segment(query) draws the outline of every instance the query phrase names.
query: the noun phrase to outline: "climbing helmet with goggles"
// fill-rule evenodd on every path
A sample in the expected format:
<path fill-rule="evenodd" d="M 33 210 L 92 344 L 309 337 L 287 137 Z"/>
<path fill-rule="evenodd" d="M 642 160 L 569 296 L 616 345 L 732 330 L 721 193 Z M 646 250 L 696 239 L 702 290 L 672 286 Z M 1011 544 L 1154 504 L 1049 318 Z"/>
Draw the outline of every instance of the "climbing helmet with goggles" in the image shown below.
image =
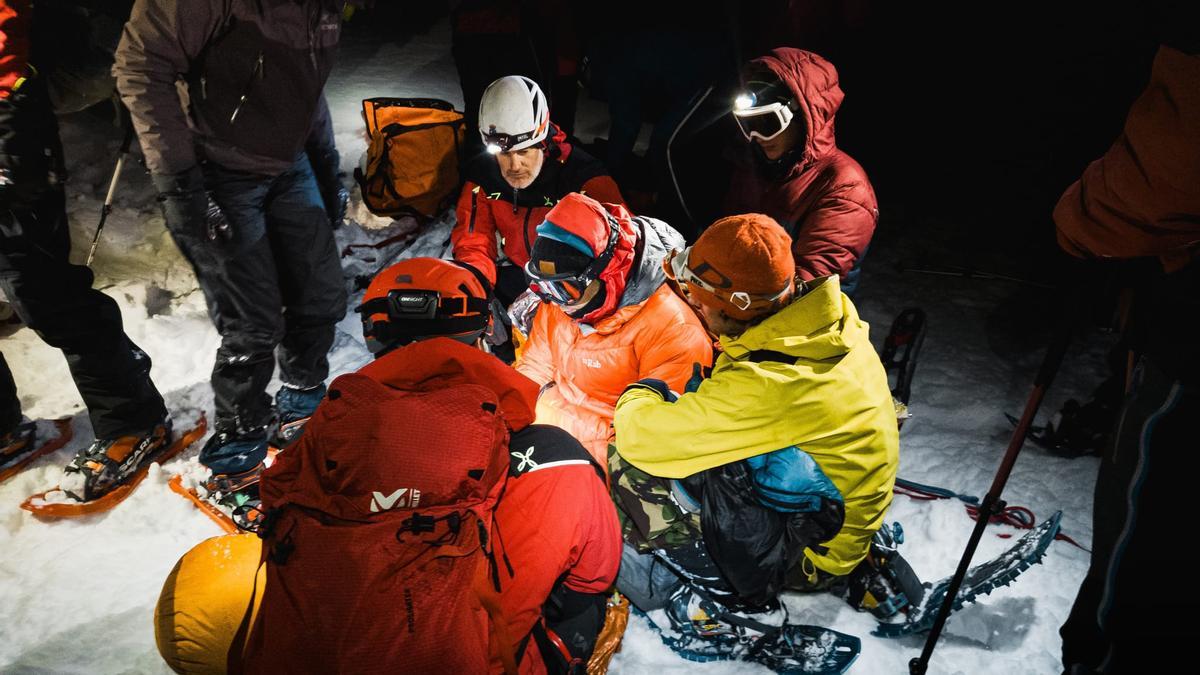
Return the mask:
<path fill-rule="evenodd" d="M 620 225 L 612 215 L 606 212 L 604 214 L 609 227 L 609 236 L 605 248 L 583 271 L 554 274 L 547 274 L 540 270 L 536 261 L 532 259 L 526 263 L 524 269 L 526 276 L 530 283 L 530 289 L 544 301 L 560 305 L 569 305 L 578 302 L 582 297 L 590 284 L 598 279 L 613 258 L 620 235 Z"/>

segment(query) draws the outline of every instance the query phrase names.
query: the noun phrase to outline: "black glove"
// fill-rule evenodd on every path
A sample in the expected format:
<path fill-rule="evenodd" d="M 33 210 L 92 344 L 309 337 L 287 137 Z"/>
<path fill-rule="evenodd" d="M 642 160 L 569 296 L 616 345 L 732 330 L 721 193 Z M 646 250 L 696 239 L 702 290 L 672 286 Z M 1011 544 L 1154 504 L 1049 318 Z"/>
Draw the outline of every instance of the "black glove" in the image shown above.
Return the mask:
<path fill-rule="evenodd" d="M 664 381 L 654 378 L 644 378 L 627 386 L 623 392 L 623 394 L 633 389 L 643 389 L 657 393 L 664 401 L 672 402 L 677 398 Z"/>
<path fill-rule="evenodd" d="M 53 186 L 61 182 L 65 173 L 62 168 L 61 147 L 57 132 L 57 122 L 51 107 L 44 83 L 41 78 L 31 76 L 22 83 L 19 88 L 0 100 L 0 202 L 7 206 L 26 206 L 34 202 Z"/>
<path fill-rule="evenodd" d="M 205 189 L 202 170 L 197 166 L 179 174 L 151 176 L 159 192 L 158 196 L 168 228 L 172 231 L 210 243 L 227 243 L 232 237 L 233 231 L 224 213 Z"/>
<path fill-rule="evenodd" d="M 335 190 L 323 193 L 323 197 L 326 211 L 330 219 L 333 229 L 339 229 L 344 222 L 347 212 L 350 195 L 349 191 L 339 183 Z"/>

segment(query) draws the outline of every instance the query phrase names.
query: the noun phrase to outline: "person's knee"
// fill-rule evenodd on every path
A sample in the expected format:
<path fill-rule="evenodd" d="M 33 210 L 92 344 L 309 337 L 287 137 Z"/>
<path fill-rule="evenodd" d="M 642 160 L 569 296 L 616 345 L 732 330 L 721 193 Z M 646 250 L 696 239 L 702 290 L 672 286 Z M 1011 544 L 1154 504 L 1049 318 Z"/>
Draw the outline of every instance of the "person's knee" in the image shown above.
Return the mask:
<path fill-rule="evenodd" d="M 664 607 L 672 593 L 682 582 L 666 565 L 661 563 L 652 553 L 641 553 L 633 546 L 627 543 L 622 548 L 621 564 L 616 583 L 617 589 L 628 598 L 633 605 L 645 612 Z"/>

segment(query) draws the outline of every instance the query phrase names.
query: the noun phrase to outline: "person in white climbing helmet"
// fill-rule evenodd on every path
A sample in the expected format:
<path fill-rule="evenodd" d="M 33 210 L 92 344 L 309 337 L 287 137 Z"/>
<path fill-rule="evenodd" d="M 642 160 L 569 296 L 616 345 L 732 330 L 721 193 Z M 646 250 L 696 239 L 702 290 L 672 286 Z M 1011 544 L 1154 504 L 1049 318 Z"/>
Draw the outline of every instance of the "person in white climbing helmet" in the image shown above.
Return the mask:
<path fill-rule="evenodd" d="M 581 192 L 604 203 L 625 204 L 617 187 L 601 162 L 567 142 L 566 135 L 552 122 L 545 95 L 532 79 L 512 74 L 492 82 L 483 93 L 479 113 L 479 129 L 486 151 L 468 161 L 465 172 L 466 181 L 457 206 L 457 223 L 452 233 L 453 257 L 480 270 L 495 287 L 495 296 L 507 309 L 528 287 L 523 271 L 538 227 L 552 207 L 569 192 Z M 514 357 L 510 343 L 496 347 L 495 354 L 508 361 Z"/>

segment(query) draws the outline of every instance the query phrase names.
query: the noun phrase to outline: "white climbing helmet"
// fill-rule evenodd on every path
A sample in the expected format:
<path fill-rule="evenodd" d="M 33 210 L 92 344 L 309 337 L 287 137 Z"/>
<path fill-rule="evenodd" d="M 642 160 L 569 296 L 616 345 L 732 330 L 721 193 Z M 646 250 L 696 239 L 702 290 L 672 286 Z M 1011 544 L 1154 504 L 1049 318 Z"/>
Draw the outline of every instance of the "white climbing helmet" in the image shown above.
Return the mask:
<path fill-rule="evenodd" d="M 489 85 L 482 95 L 479 113 L 480 132 L 486 148 L 492 154 L 523 149 L 541 143 L 548 135 L 550 123 L 548 106 L 544 94 L 534 81 L 524 76 L 510 75 L 496 80 Z"/>

